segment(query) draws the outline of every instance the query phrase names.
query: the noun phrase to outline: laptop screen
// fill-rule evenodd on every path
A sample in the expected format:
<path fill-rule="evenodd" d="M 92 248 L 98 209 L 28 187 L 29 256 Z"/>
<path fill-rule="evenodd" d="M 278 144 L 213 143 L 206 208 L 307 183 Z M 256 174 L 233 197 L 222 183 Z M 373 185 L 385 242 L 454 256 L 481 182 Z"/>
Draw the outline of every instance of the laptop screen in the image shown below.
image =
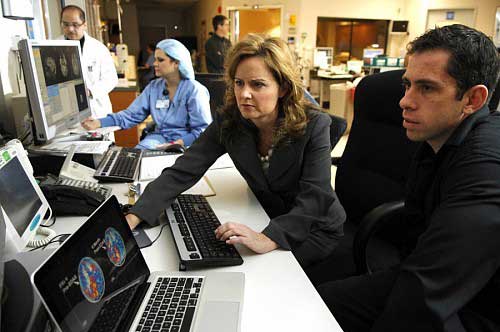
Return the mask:
<path fill-rule="evenodd" d="M 131 286 L 143 281 L 149 276 L 149 270 L 129 227 L 121 211 L 116 196 L 112 196 L 95 211 L 87 220 L 35 273 L 33 278 L 34 282 L 49 310 L 63 331 L 87 331 L 92 325 L 105 303 L 115 296 Z"/>

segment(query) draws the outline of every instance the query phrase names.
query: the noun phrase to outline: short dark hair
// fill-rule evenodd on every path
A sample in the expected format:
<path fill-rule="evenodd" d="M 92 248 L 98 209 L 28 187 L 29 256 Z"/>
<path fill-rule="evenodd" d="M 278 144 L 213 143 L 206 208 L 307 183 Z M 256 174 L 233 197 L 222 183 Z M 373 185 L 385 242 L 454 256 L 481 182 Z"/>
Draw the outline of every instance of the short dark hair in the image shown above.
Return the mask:
<path fill-rule="evenodd" d="M 216 29 L 217 31 L 217 26 L 222 25 L 223 25 L 225 20 L 229 20 L 228 19 L 226 16 L 222 15 L 217 15 L 213 17 L 212 22 L 213 28 L 215 33 Z"/>
<path fill-rule="evenodd" d="M 63 7 L 61 11 L 60 19 L 62 22 L 62 17 L 63 13 L 67 10 L 76 10 L 79 12 L 79 16 L 82 21 L 82 22 L 86 22 L 86 18 L 85 13 L 82 8 L 79 7 L 75 5 L 69 5 L 64 7 Z"/>
<path fill-rule="evenodd" d="M 496 48 L 492 40 L 482 32 L 460 24 L 454 24 L 449 26 L 439 27 L 428 31 L 408 44 L 407 50 L 409 55 L 411 55 L 431 50 L 442 50 L 449 52 L 450 56 L 447 67 L 448 74 L 456 80 L 457 86 L 457 99 L 461 99 L 466 91 L 472 87 L 479 84 L 485 85 L 489 92 L 489 98 L 495 88 L 498 78 L 500 66 L 499 56 Z"/>

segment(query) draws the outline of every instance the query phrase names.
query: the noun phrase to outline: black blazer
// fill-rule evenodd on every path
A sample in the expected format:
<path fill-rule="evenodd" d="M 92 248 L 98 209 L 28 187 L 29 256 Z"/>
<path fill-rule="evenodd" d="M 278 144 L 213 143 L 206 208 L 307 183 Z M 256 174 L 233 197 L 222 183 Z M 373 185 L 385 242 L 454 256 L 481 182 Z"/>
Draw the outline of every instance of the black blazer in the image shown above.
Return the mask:
<path fill-rule="evenodd" d="M 345 213 L 331 186 L 331 165 L 329 129 L 331 119 L 327 114 L 312 110 L 308 112 L 309 121 L 304 136 L 273 148 L 267 178 L 263 171 L 257 154 L 258 130 L 251 122 L 242 120 L 243 124 L 237 134 L 230 140 L 222 134 L 220 119 L 213 122 L 205 131 L 177 161 L 173 166 L 164 170 L 161 175 L 148 186 L 139 200 L 130 212 L 152 225 L 158 224 L 157 217 L 172 201 L 175 197 L 195 184 L 218 158 L 227 152 L 237 168 L 271 219 L 263 233 L 285 249 L 294 249 L 310 237 L 310 233 L 323 232 L 340 237 L 342 233 L 342 225 L 345 220 Z"/>

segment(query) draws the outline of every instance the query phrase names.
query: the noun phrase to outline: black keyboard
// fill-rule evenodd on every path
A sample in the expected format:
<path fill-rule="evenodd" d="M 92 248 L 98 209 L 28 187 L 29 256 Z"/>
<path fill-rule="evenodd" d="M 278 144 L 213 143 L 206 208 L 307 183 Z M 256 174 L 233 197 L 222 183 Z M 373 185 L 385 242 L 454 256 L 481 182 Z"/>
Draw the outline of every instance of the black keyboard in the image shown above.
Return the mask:
<path fill-rule="evenodd" d="M 180 260 L 179 270 L 185 270 L 193 268 L 222 266 L 241 265 L 243 260 L 234 246 L 226 244 L 224 241 L 216 240 L 214 230 L 221 225 L 221 224 L 205 198 L 201 195 L 180 195 L 166 211 L 166 216 L 175 241 Z"/>
<path fill-rule="evenodd" d="M 137 179 L 142 153 L 142 150 L 133 148 L 118 147 L 114 146 L 114 147 L 109 148 L 103 157 L 94 175 L 95 178 L 103 182 L 132 182 Z"/>
<path fill-rule="evenodd" d="M 177 332 L 189 332 L 195 311 L 203 281 L 203 277 L 159 277 L 151 296 L 135 330 L 137 332 L 154 331 Z"/>

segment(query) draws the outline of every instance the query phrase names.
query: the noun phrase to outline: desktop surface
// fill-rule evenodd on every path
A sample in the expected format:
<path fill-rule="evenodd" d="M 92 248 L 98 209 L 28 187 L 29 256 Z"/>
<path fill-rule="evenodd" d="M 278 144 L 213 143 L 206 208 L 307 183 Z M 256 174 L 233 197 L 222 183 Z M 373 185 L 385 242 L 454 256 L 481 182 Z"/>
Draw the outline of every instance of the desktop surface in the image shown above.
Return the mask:
<path fill-rule="evenodd" d="M 262 255 L 256 254 L 245 247 L 237 246 L 244 261 L 243 265 L 235 266 L 195 270 L 195 272 L 222 271 L 244 272 L 246 281 L 242 317 L 241 332 L 266 331 L 342 331 L 338 324 L 290 251 L 278 250 Z M 244 223 L 258 232 L 267 226 L 269 219 L 242 177 L 235 168 L 209 170 L 205 175 L 213 185 L 217 195 L 206 198 L 221 222 L 234 221 Z M 151 247 L 141 249 L 150 270 L 178 271 L 179 261 L 171 233 L 165 228 L 159 238 Z M 73 232 L 84 220 L 80 217 L 58 218 L 55 228 L 58 233 Z M 126 203 L 127 184 L 110 184 L 119 200 Z M 156 238 L 164 221 L 161 225 L 146 230 L 150 238 Z"/>

